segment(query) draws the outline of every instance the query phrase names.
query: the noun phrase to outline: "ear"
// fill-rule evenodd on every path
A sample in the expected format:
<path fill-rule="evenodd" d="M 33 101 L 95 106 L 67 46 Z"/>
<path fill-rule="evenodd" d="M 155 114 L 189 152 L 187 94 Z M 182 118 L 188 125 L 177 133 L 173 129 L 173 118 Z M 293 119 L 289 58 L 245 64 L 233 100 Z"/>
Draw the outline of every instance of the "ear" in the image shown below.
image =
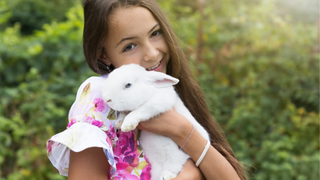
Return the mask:
<path fill-rule="evenodd" d="M 171 86 L 176 84 L 180 81 L 179 80 L 164 73 L 152 71 L 146 71 L 146 75 L 147 81 L 148 82 L 154 85 L 155 87 L 159 88 Z"/>

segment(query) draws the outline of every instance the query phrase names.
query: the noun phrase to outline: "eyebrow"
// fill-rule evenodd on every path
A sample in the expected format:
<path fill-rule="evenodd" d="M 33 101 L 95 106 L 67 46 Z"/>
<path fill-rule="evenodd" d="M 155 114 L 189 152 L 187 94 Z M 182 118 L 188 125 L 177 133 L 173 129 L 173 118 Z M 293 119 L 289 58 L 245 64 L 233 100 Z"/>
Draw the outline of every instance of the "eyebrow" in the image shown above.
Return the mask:
<path fill-rule="evenodd" d="M 117 43 L 116 47 L 124 41 L 134 39 L 138 37 L 128 37 L 126 38 L 122 38 L 119 43 Z M 150 31 L 149 30 L 148 34 L 152 32 L 158 25 L 159 27 L 159 24 L 156 24 L 156 25 L 152 27 Z"/>

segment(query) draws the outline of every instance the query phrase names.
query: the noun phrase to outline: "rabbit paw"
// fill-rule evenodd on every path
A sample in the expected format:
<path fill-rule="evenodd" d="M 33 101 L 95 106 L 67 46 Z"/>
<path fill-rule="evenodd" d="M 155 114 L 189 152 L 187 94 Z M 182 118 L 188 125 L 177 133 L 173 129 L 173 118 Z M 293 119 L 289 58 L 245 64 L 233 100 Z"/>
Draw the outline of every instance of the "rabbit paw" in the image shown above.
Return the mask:
<path fill-rule="evenodd" d="M 116 129 L 121 129 L 121 124 L 122 126 L 123 122 L 122 120 L 118 120 L 115 125 Z"/>
<path fill-rule="evenodd" d="M 121 130 L 124 132 L 128 132 L 133 130 L 138 126 L 139 122 L 136 120 L 131 119 L 127 119 L 124 121 L 123 122 L 121 126 Z"/>
<path fill-rule="evenodd" d="M 163 172 L 160 178 L 162 180 L 171 180 L 177 177 L 177 175 L 167 170 Z"/>

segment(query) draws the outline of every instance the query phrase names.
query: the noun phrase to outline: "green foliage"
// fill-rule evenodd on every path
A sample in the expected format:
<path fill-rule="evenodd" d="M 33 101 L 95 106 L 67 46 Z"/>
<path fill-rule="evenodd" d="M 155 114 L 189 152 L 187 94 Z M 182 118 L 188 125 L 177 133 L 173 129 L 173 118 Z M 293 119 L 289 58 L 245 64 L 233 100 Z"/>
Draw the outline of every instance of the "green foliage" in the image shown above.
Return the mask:
<path fill-rule="evenodd" d="M 26 34 L 27 35 L 32 34 L 34 30 L 40 30 L 44 24 L 49 23 L 52 21 L 60 21 L 65 19 L 65 12 L 72 6 L 79 2 L 79 0 L 68 1 L 62 0 L 49 1 L 35 0 L 1 0 L 6 2 L 11 14 L 8 20 L 7 25 L 13 25 L 19 23 L 21 27 L 20 29 L 22 34 Z"/>
<path fill-rule="evenodd" d="M 292 180 L 317 179 L 319 174 L 319 58 L 317 50 L 317 30 L 312 19 L 313 14 L 308 13 L 308 21 L 304 22 L 302 18 L 295 22 L 296 14 L 287 12 L 283 17 L 278 1 L 232 0 L 206 0 L 204 8 L 201 63 L 196 58 L 198 23 L 201 17 L 198 11 L 195 1 L 188 0 L 158 1 L 168 16 L 175 31 L 181 40 L 181 44 L 195 73 L 201 72 L 197 79 L 205 93 L 209 105 L 213 115 L 223 128 L 238 159 L 249 166 L 248 173 L 252 179 Z M 79 2 L 65 13 L 71 4 L 57 8 L 51 8 L 50 2 L 35 0 L 23 1 L 23 8 L 31 10 L 24 16 L 31 20 L 12 21 L 13 17 L 18 17 L 20 9 L 13 9 L 17 3 L 22 1 L 15 0 L 10 1 L 0 0 L 0 136 L 0 179 L 6 180 L 25 179 L 66 179 L 58 174 L 47 158 L 45 144 L 51 136 L 66 129 L 68 111 L 75 98 L 76 92 L 81 82 L 93 74 L 86 65 L 82 50 L 83 11 Z M 30 12 L 33 7 L 43 19 L 32 20 L 35 15 Z M 26 33 L 23 29 L 23 24 L 29 22 L 32 30 Z M 56 1 L 58 6 L 64 1 Z"/>
<path fill-rule="evenodd" d="M 214 116 L 224 129 L 230 143 L 238 159 L 248 165 L 252 179 L 262 180 L 267 179 L 317 179 L 319 174 L 319 58 L 316 50 L 317 44 L 317 29 L 313 24 L 294 22 L 288 17 L 281 16 L 278 12 L 275 1 L 246 2 L 225 1 L 208 1 L 204 9 L 203 45 L 202 52 L 203 64 L 195 60 L 195 52 L 188 49 L 197 49 L 197 27 L 193 25 L 201 19 L 198 13 L 192 11 L 192 7 L 182 7 L 176 8 L 179 14 L 187 13 L 189 15 L 179 17 L 175 28 L 186 44 L 185 49 L 195 69 L 200 69 L 201 75 L 197 77 L 206 95 L 210 107 Z"/>
<path fill-rule="evenodd" d="M 0 100 L 1 104 L 0 109 L 0 160 L 1 176 L 7 179 L 63 179 L 63 177 L 56 174 L 54 167 L 50 164 L 46 154 L 45 144 L 48 139 L 56 133 L 65 129 L 67 122 L 67 112 L 75 98 L 76 91 L 82 81 L 92 74 L 86 64 L 83 55 L 81 42 L 83 25 L 82 8 L 80 4 L 69 10 L 66 16 L 68 20 L 58 23 L 54 22 L 43 26 L 43 30 L 35 32 L 32 36 L 21 36 L 19 23 L 0 32 L 0 87 Z"/>
<path fill-rule="evenodd" d="M 0 16 L 1 14 L 0 19 L 0 24 L 1 24 L 5 23 L 10 16 L 11 16 L 11 12 L 10 12 L 8 7 L 5 1 L 6 0 L 0 0 Z"/>

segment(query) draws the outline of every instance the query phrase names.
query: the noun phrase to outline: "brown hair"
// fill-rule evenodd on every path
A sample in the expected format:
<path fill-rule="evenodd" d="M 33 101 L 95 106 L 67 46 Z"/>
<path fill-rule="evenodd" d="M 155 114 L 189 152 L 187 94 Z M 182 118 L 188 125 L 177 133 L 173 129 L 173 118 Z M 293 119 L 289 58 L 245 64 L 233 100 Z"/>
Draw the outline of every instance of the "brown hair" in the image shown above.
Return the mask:
<path fill-rule="evenodd" d="M 122 7 L 139 6 L 148 9 L 153 15 L 160 25 L 170 51 L 170 56 L 171 58 L 167 66 L 167 74 L 168 74 L 179 79 L 180 81 L 176 86 L 176 90 L 184 103 L 198 122 L 209 132 L 211 140 L 211 145 L 221 153 L 226 158 L 236 171 L 241 179 L 247 179 L 241 165 L 236 159 L 234 154 L 223 132 L 211 115 L 206 103 L 203 93 L 199 86 L 193 77 L 186 58 L 182 50 L 178 44 L 178 39 L 175 35 L 169 23 L 159 5 L 153 0 L 85 0 L 84 4 L 84 18 L 85 20 L 83 38 L 83 46 L 85 57 L 90 68 L 95 72 L 99 74 L 105 74 L 111 71 L 105 67 L 104 63 L 99 60 L 101 53 L 106 53 L 103 46 L 108 33 L 108 17 L 116 9 Z"/>

